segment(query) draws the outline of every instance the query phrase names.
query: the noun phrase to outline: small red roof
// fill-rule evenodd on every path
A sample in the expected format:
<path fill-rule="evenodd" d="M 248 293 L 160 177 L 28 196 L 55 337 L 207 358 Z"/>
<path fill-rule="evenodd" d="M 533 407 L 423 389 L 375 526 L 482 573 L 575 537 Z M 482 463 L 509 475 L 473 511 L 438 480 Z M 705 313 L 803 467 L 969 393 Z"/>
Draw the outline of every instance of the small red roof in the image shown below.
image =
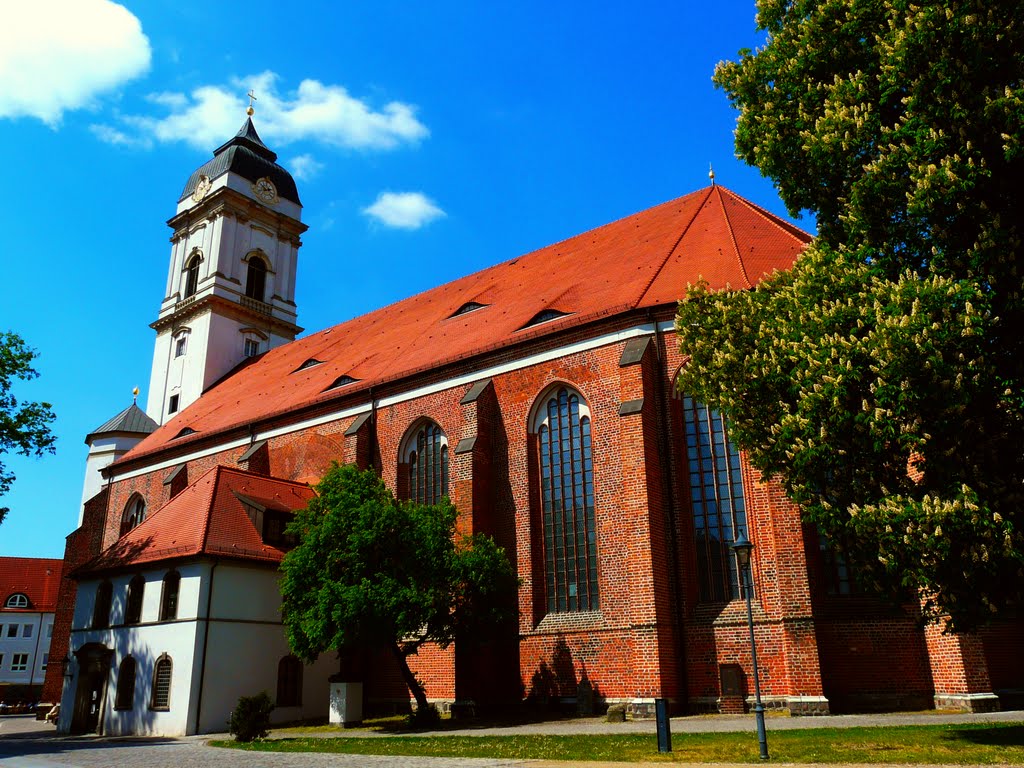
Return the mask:
<path fill-rule="evenodd" d="M 0 612 L 55 612 L 58 591 L 64 560 L 14 557 L 0 557 Z M 25 594 L 30 604 L 24 608 L 10 608 L 4 607 L 11 596 L 17 594 Z"/>
<path fill-rule="evenodd" d="M 315 493 L 309 486 L 290 481 L 252 474 L 236 468 L 215 466 L 98 556 L 78 569 L 75 575 L 80 577 L 96 571 L 122 568 L 204 555 L 219 556 L 273 563 L 279 563 L 285 552 L 274 546 L 265 544 L 243 505 L 243 498 L 269 509 L 292 512 L 305 507 Z"/>
<path fill-rule="evenodd" d="M 674 305 L 685 293 L 687 285 L 705 279 L 713 289 L 749 288 L 773 271 L 789 269 L 811 238 L 802 231 L 720 186 L 712 186 L 479 272 L 271 350 L 236 369 L 170 422 L 160 427 L 120 460 L 129 461 L 163 449 L 174 439 L 177 446 L 251 422 L 481 354 L 531 338 L 552 335 L 592 320 L 633 310 Z M 549 309 L 565 315 L 531 327 L 531 320 Z M 331 388 L 343 376 L 355 380 L 340 388 Z M 469 303 L 484 307 L 458 314 Z M 299 370 L 304 363 L 312 359 L 322 363 Z"/>

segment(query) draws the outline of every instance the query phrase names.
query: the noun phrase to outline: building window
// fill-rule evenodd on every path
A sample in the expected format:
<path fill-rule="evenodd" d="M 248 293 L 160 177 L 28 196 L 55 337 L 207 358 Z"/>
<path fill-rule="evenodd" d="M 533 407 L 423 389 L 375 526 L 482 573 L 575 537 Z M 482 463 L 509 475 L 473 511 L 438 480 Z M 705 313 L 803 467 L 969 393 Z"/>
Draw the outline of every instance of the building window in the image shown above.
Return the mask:
<path fill-rule="evenodd" d="M 123 659 L 119 666 L 115 699 L 115 709 L 124 710 L 133 709 L 136 675 L 136 660 L 130 655 Z"/>
<path fill-rule="evenodd" d="M 192 255 L 187 264 L 185 272 L 185 282 L 183 294 L 183 298 L 188 298 L 194 295 L 197 291 L 199 276 L 199 272 L 202 256 L 197 252 Z"/>
<path fill-rule="evenodd" d="M 168 654 L 162 654 L 155 663 L 154 667 L 152 687 L 151 709 L 165 711 L 169 710 L 169 703 L 172 673 L 172 662 Z"/>
<path fill-rule="evenodd" d="M 4 658 L 4 654 L 2 653 L 0 653 L 0 668 L 2 668 Z"/>
<path fill-rule="evenodd" d="M 409 499 L 424 504 L 435 504 L 448 494 L 448 443 L 446 435 L 436 423 L 429 422 L 419 428 L 410 442 L 407 451 L 407 461 L 409 472 Z"/>
<path fill-rule="evenodd" d="M 725 601 L 741 597 L 738 565 L 731 547 L 738 533 L 746 531 L 745 501 L 739 452 L 728 436 L 726 421 L 718 411 L 684 395 L 682 401 L 691 507 L 695 532 L 696 556 L 700 600 L 710 602 Z"/>
<path fill-rule="evenodd" d="M 23 593 L 14 593 L 9 596 L 6 601 L 4 607 L 7 608 L 21 609 L 28 608 L 30 604 L 28 597 Z"/>
<path fill-rule="evenodd" d="M 266 263 L 259 257 L 252 255 L 248 258 L 247 278 L 246 283 L 246 296 L 261 302 L 265 300 L 265 290 L 267 270 Z"/>
<path fill-rule="evenodd" d="M 28 653 L 14 653 L 12 656 L 11 672 L 26 671 L 28 667 Z"/>
<path fill-rule="evenodd" d="M 171 571 L 165 575 L 163 580 L 161 602 L 160 621 L 167 621 L 176 620 L 178 613 L 178 604 L 180 581 L 180 574 L 176 571 Z"/>
<path fill-rule="evenodd" d="M 299 659 L 293 655 L 282 657 L 278 666 L 277 691 L 276 707 L 301 706 L 302 665 Z"/>
<path fill-rule="evenodd" d="M 23 624 L 22 637 L 25 638 L 31 638 L 33 634 L 34 626 L 31 624 Z"/>
<path fill-rule="evenodd" d="M 188 333 L 182 333 L 175 338 L 175 347 L 174 356 L 177 358 L 185 355 L 187 349 Z"/>
<path fill-rule="evenodd" d="M 851 569 L 845 556 L 823 533 L 819 532 L 819 549 L 826 591 L 827 595 L 848 595 L 859 594 L 863 591 L 857 581 Z"/>
<path fill-rule="evenodd" d="M 46 638 L 51 640 L 53 633 L 53 625 L 54 624 L 50 623 L 46 625 Z"/>
<path fill-rule="evenodd" d="M 257 356 L 260 352 L 260 343 L 258 339 L 246 338 L 244 341 L 244 357 L 252 357 Z"/>
<path fill-rule="evenodd" d="M 45 671 L 47 669 L 49 661 L 49 653 L 44 653 L 42 659 L 41 666 L 40 664 L 40 669 Z"/>
<path fill-rule="evenodd" d="M 294 548 L 298 543 L 298 538 L 296 534 L 286 532 L 286 528 L 293 518 L 292 514 L 275 510 L 263 510 L 263 539 L 265 543 L 286 550 Z"/>
<path fill-rule="evenodd" d="M 8 624 L 7 637 L 10 638 L 16 638 L 18 630 L 18 624 Z"/>
<path fill-rule="evenodd" d="M 97 588 L 94 605 L 91 627 L 95 629 L 106 628 L 109 626 L 112 597 L 112 584 L 108 581 L 103 581 Z"/>
<path fill-rule="evenodd" d="M 172 414 L 177 412 L 179 408 L 179 395 L 175 394 L 170 396 L 168 403 L 168 413 Z"/>
<path fill-rule="evenodd" d="M 122 516 L 120 535 L 123 536 L 143 521 L 146 515 L 146 508 L 145 501 L 140 495 L 136 494 L 131 498 L 126 506 Z"/>
<path fill-rule="evenodd" d="M 125 624 L 131 625 L 140 623 L 141 617 L 145 584 L 145 580 L 141 574 L 136 574 L 129 583 L 127 593 L 125 615 Z"/>
<path fill-rule="evenodd" d="M 535 428 L 538 436 L 541 496 L 543 515 L 543 546 L 545 557 L 545 581 L 548 612 L 585 611 L 598 609 L 598 581 L 590 411 L 575 392 L 562 387 L 543 403 Z"/>

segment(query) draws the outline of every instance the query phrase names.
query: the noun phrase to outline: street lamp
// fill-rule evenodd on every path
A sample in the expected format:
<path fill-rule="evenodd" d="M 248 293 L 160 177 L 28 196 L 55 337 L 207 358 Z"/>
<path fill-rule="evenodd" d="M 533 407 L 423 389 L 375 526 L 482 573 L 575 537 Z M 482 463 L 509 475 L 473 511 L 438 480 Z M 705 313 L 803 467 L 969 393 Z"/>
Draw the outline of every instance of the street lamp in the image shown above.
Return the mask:
<path fill-rule="evenodd" d="M 752 588 L 752 580 L 750 574 L 750 563 L 753 545 L 747 538 L 745 533 L 741 533 L 738 539 L 733 543 L 732 548 L 737 558 L 741 574 L 746 599 L 747 615 L 751 649 L 755 694 L 755 703 L 754 710 L 760 750 L 760 759 L 769 760 L 764 715 L 764 707 L 761 699 L 759 677 L 751 598 Z"/>

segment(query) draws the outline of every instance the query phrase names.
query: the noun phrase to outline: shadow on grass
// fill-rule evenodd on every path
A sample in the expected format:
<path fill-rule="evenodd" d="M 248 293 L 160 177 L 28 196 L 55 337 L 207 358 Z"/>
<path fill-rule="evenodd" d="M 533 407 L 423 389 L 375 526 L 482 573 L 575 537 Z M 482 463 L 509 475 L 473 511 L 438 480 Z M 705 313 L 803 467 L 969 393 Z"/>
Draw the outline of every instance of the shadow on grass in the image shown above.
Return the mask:
<path fill-rule="evenodd" d="M 943 739 L 969 742 L 974 744 L 990 746 L 1007 746 L 1024 747 L 1024 725 L 1010 725 L 1006 726 L 976 727 L 965 728 L 961 727 L 951 728 L 949 733 L 944 735 Z"/>
<path fill-rule="evenodd" d="M 445 718 L 433 724 L 420 726 L 406 718 L 396 719 L 386 719 L 379 722 L 367 722 L 364 727 L 370 730 L 382 733 L 398 734 L 441 733 L 457 730 L 472 730 L 508 727 L 541 723 L 566 721 L 578 718 L 552 711 L 535 711 L 524 710 L 491 715 L 482 715 L 470 718 Z"/>

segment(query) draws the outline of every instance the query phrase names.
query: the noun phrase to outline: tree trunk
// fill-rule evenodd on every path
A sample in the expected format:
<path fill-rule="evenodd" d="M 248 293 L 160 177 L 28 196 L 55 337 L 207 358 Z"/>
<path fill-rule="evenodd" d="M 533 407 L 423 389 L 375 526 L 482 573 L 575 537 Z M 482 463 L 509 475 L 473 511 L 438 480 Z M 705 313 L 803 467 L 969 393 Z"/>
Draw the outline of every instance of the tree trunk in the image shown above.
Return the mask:
<path fill-rule="evenodd" d="M 412 693 L 417 705 L 417 710 L 421 715 L 426 713 L 429 706 L 427 700 L 424 689 L 408 665 L 407 655 L 396 642 L 391 647 L 400 669 L 404 681 Z"/>

